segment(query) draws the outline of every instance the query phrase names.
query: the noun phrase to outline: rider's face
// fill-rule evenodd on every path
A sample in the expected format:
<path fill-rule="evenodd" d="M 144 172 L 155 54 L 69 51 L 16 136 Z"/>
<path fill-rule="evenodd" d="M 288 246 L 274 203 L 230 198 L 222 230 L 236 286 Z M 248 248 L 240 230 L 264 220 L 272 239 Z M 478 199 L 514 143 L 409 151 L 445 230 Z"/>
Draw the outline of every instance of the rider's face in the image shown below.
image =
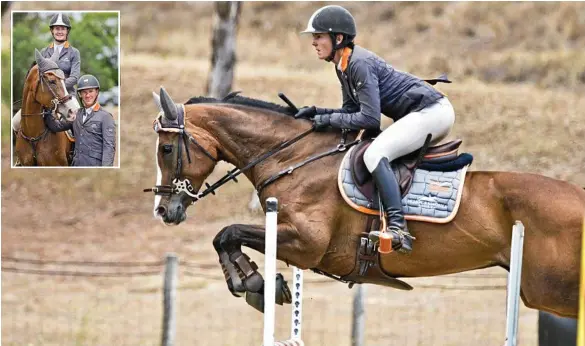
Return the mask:
<path fill-rule="evenodd" d="M 51 30 L 52 34 L 56 41 L 64 41 L 68 38 L 67 37 L 68 28 L 64 26 L 53 26 Z"/>
<path fill-rule="evenodd" d="M 313 38 L 312 43 L 313 47 L 315 47 L 317 54 L 318 58 L 322 60 L 326 59 L 330 55 L 333 48 L 331 40 L 329 34 L 323 33 L 312 33 Z"/>
<path fill-rule="evenodd" d="M 95 102 L 98 94 L 98 90 L 97 88 L 93 88 L 91 89 L 85 89 L 80 91 L 80 93 L 84 106 L 87 107 L 92 106 Z"/>

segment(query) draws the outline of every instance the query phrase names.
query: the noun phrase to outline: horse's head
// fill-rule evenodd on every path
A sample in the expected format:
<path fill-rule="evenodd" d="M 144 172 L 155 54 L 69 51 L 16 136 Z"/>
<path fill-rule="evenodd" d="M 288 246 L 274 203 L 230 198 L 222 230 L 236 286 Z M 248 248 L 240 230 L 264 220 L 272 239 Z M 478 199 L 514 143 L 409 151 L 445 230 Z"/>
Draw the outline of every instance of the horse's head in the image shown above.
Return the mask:
<path fill-rule="evenodd" d="M 65 85 L 65 76 L 62 70 L 57 66 L 58 55 L 56 51 L 50 59 L 42 57 L 39 51 L 35 49 L 35 54 L 36 66 L 32 68 L 28 75 L 26 83 L 31 86 L 29 89 L 33 94 L 35 101 L 47 108 L 53 109 L 59 106 L 59 112 L 64 115 L 68 121 L 73 121 L 76 117 L 76 113 L 80 106 L 76 98 L 69 94 Z"/>
<path fill-rule="evenodd" d="M 156 185 L 154 189 L 155 194 L 154 215 L 168 225 L 180 223 L 186 219 L 186 208 L 199 198 L 197 194 L 206 178 L 210 175 L 217 163 L 218 147 L 216 143 L 208 132 L 196 125 L 196 107 L 191 108 L 190 114 L 186 114 L 184 105 L 174 103 L 168 93 L 161 86 L 160 95 L 153 93 L 155 103 L 160 111 L 154 123 L 154 128 L 158 135 L 156 146 L 157 178 Z"/>

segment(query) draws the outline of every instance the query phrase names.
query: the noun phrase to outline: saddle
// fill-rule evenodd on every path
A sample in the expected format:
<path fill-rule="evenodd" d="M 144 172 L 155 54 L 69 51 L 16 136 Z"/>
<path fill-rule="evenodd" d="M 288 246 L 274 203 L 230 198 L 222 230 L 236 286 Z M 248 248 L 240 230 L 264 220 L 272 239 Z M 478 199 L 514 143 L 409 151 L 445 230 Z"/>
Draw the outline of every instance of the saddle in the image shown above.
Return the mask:
<path fill-rule="evenodd" d="M 398 181 L 403 198 L 408 192 L 412 183 L 415 170 L 418 167 L 430 170 L 438 170 L 442 171 L 455 170 L 469 163 L 469 158 L 463 154 L 459 155 L 458 150 L 463 140 L 457 139 L 441 145 L 429 147 L 423 155 L 419 163 L 419 158 L 421 155 L 421 149 L 406 155 L 395 160 L 391 163 L 391 167 Z M 357 188 L 368 199 L 376 202 L 376 188 L 370 172 L 368 170 L 363 160 L 364 153 L 374 140 L 368 139 L 357 145 L 350 157 L 351 173 Z"/>

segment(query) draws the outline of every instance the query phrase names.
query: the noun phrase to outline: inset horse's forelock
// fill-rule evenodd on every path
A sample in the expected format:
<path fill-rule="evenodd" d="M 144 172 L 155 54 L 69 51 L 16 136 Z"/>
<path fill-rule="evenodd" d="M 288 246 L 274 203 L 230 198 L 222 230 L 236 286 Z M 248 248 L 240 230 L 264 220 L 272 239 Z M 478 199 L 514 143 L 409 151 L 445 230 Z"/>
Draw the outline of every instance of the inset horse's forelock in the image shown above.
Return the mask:
<path fill-rule="evenodd" d="M 296 112 L 292 108 L 283 106 L 273 103 L 256 99 L 235 95 L 235 93 L 231 93 L 223 99 L 219 99 L 208 97 L 201 96 L 192 98 L 188 100 L 185 104 L 196 104 L 209 103 L 216 104 L 239 105 L 247 106 L 256 108 L 269 110 L 285 115 L 289 116 L 293 116 Z"/>

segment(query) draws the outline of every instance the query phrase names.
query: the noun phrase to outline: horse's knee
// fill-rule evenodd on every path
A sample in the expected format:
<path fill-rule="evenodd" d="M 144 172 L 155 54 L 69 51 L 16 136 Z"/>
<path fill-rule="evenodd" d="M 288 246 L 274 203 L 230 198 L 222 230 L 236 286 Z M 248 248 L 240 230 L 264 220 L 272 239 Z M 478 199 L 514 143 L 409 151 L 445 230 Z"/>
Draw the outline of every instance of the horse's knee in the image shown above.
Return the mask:
<path fill-rule="evenodd" d="M 224 228 L 219 232 L 217 233 L 212 242 L 215 249 L 218 252 L 222 250 L 220 242 L 223 231 L 224 233 L 225 228 Z"/>
<path fill-rule="evenodd" d="M 239 228 L 235 225 L 229 225 L 231 226 L 224 227 L 218 234 L 214 240 L 214 247 L 217 242 L 219 248 L 230 253 L 230 256 L 234 251 L 238 250 L 238 245 L 237 241 Z"/>

